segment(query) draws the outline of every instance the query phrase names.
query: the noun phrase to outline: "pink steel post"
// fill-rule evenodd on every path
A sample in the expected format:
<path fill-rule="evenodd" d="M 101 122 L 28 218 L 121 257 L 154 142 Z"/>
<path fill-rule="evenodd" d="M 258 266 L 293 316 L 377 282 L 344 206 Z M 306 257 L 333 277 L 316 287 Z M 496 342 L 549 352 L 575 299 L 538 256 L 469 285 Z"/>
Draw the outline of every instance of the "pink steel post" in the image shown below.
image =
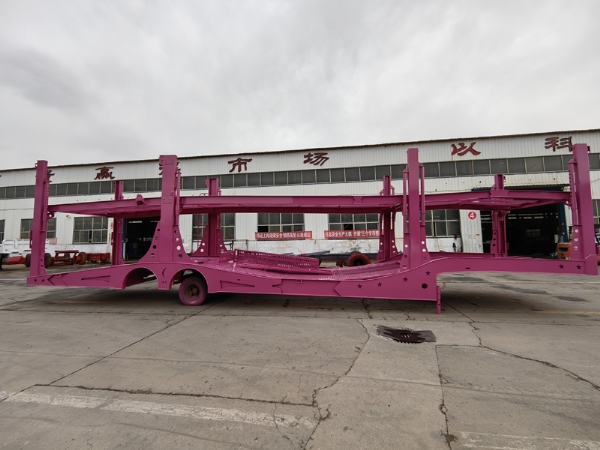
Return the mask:
<path fill-rule="evenodd" d="M 398 253 L 395 243 L 395 212 L 390 210 L 380 213 L 379 230 L 380 234 L 379 239 L 379 251 L 377 257 L 378 261 L 386 260 L 398 254 Z M 384 185 L 380 195 L 390 196 L 394 195 L 394 189 L 391 183 L 391 176 L 385 175 L 383 178 Z"/>
<path fill-rule="evenodd" d="M 506 217 L 509 211 L 492 211 L 492 241 L 490 247 L 490 253 L 495 256 L 499 256 L 506 257 L 508 253 L 508 249 L 506 227 Z M 493 191 L 504 191 L 504 175 L 500 174 L 494 175 L 495 181 L 494 185 L 492 188 Z"/>
<path fill-rule="evenodd" d="M 112 239 L 111 246 L 112 250 L 111 261 L 111 265 L 123 265 L 123 259 L 122 253 L 123 245 L 123 217 L 115 217 L 113 223 L 113 232 L 111 238 Z M 119 180 L 114 182 L 114 190 L 115 188 L 114 196 L 115 200 L 123 200 L 123 182 Z"/>
<path fill-rule="evenodd" d="M 222 253 L 227 252 L 223 239 L 221 229 L 221 215 L 213 212 L 209 212 L 206 226 L 200 243 L 197 249 L 192 255 L 198 257 L 203 256 L 218 257 Z M 208 178 L 206 181 L 209 196 L 221 196 L 221 191 L 218 185 L 218 179 L 214 178 Z"/>

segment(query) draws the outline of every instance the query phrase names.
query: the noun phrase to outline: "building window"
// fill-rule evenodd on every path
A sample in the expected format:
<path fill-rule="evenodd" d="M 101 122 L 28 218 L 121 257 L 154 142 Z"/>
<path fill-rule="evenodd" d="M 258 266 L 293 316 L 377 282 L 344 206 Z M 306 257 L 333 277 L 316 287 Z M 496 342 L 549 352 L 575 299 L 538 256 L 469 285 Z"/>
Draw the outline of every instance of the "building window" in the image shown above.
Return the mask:
<path fill-rule="evenodd" d="M 280 213 L 258 213 L 258 232 L 281 232 L 304 231 L 304 214 Z"/>
<path fill-rule="evenodd" d="M 20 235 L 20 239 L 29 239 L 32 228 L 32 219 L 21 219 Z"/>
<path fill-rule="evenodd" d="M 82 243 L 86 244 L 91 243 L 106 243 L 108 236 L 108 218 L 104 217 L 97 217 L 74 217 L 74 225 L 73 244 Z"/>
<path fill-rule="evenodd" d="M 56 218 L 50 218 L 47 223 L 47 227 L 46 238 L 50 239 L 51 238 L 56 238 Z"/>
<path fill-rule="evenodd" d="M 194 214 L 192 220 L 192 238 L 193 244 L 198 245 L 201 241 L 205 227 L 208 223 L 208 214 Z M 221 232 L 225 241 L 233 241 L 235 238 L 235 213 L 225 213 L 221 215 Z"/>
<path fill-rule="evenodd" d="M 596 200 L 592 200 L 593 204 L 593 214 L 594 218 L 595 230 L 596 235 L 600 235 L 600 199 L 594 199 Z"/>
<path fill-rule="evenodd" d="M 426 233 L 427 237 L 451 237 L 455 235 L 460 235 L 460 219 L 458 210 L 428 210 L 426 213 Z"/>
<path fill-rule="evenodd" d="M 379 220 L 378 214 L 329 214 L 329 230 L 378 230 Z"/>
<path fill-rule="evenodd" d="M 32 230 L 32 225 L 33 219 L 21 219 L 20 239 L 30 239 L 30 234 Z M 56 218 L 52 218 L 48 220 L 47 225 L 46 238 L 56 238 Z M 2 229 L 3 232 L 3 226 Z"/>
<path fill-rule="evenodd" d="M 1 220 L 0 221 L 0 242 L 1 244 L 4 239 L 4 236 L 5 220 L 3 219 Z"/>

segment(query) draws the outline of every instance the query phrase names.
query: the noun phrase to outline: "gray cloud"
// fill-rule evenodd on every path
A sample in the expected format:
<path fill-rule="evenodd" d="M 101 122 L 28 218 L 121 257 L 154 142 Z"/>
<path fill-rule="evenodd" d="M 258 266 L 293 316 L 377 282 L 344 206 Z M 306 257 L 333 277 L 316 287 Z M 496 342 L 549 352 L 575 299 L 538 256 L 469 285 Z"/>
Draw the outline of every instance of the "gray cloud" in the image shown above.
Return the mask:
<path fill-rule="evenodd" d="M 151 158 L 163 153 L 186 155 L 229 153 L 573 129 L 595 128 L 600 121 L 600 58 L 598 54 L 600 3 L 594 0 L 570 2 L 556 0 L 508 1 L 320 1 L 176 2 L 150 1 L 79 2 L 64 0 L 38 1 L 0 3 L 0 149 L 10 149 L 3 163 L 9 167 L 29 166 L 42 156 L 55 164 L 116 159 Z"/>
<path fill-rule="evenodd" d="M 82 110 L 91 99 L 83 90 L 78 79 L 56 60 L 35 50 L 29 49 L 21 49 L 16 51 L 6 52 L 0 51 L 0 83 L 5 87 L 11 87 L 17 91 L 25 98 L 42 107 L 50 107 L 65 110 Z"/>

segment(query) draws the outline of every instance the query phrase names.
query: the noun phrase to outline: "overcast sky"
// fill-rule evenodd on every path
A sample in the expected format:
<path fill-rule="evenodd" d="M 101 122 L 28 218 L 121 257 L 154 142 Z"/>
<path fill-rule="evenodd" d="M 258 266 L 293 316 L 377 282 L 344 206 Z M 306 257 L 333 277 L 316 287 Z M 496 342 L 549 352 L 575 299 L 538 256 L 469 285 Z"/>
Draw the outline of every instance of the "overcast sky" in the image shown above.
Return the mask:
<path fill-rule="evenodd" d="M 600 128 L 600 1 L 552 0 L 485 1 L 411 0 L 183 1 L 0 0 L 0 169 L 34 166 L 36 159 L 48 159 L 51 165 L 155 158 L 164 153 L 182 156 L 253 152 L 565 130 Z"/>

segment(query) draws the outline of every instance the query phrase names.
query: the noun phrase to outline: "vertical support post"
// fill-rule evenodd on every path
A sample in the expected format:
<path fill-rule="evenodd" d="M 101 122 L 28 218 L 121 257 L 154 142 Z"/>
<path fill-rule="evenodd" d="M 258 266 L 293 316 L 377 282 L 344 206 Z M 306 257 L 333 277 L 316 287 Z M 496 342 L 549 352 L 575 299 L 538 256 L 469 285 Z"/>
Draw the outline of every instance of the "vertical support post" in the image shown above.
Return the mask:
<path fill-rule="evenodd" d="M 500 256 L 502 257 L 507 256 L 508 246 L 507 242 L 506 221 L 507 211 L 492 211 L 492 241 L 490 247 L 490 253 L 496 256 Z"/>
<path fill-rule="evenodd" d="M 36 181 L 34 199 L 34 209 L 33 214 L 32 229 L 30 237 L 31 256 L 30 275 L 31 277 L 48 275 L 45 269 L 45 250 L 46 236 L 48 217 L 49 177 L 48 162 L 43 160 L 39 160 L 36 165 Z"/>
<path fill-rule="evenodd" d="M 500 256 L 502 257 L 507 256 L 508 246 L 507 242 L 506 223 L 506 217 L 508 213 L 507 211 L 492 211 L 492 241 L 490 247 L 490 253 L 495 256 Z M 495 181 L 491 191 L 504 190 L 504 185 L 505 177 L 501 174 L 494 175 Z"/>
<path fill-rule="evenodd" d="M 115 217 L 113 222 L 112 245 L 111 265 L 123 265 L 123 260 L 122 250 L 123 244 L 123 225 L 124 221 L 122 217 Z M 115 200 L 123 200 L 123 182 L 119 180 L 114 182 L 114 196 Z"/>
<path fill-rule="evenodd" d="M 590 148 L 585 144 L 575 144 L 573 147 L 573 158 L 569 163 L 569 170 L 571 193 L 570 205 L 572 210 L 573 236 L 571 246 L 571 260 L 584 261 L 584 269 L 586 274 L 597 274 L 597 259 L 596 252 L 590 177 L 589 160 L 588 153 Z"/>
<path fill-rule="evenodd" d="M 183 261 L 191 262 L 184 249 L 179 227 L 180 203 L 180 182 L 181 178 L 178 166 L 178 161 L 176 155 L 164 155 L 159 158 L 159 164 L 162 170 L 162 185 L 160 218 L 156 228 L 150 248 L 146 254 L 140 259 L 140 263 L 166 263 Z M 158 290 L 170 290 L 170 280 L 161 279 L 157 276 L 159 280 Z"/>
<path fill-rule="evenodd" d="M 395 213 L 390 211 L 390 212 L 381 213 L 379 221 L 379 249 L 377 257 L 377 261 L 385 260 L 398 253 L 395 244 L 395 228 L 394 224 L 395 220 Z M 391 183 L 391 176 L 385 175 L 383 179 L 384 184 L 383 189 L 379 194 L 387 196 L 394 195 L 394 189 Z"/>
<path fill-rule="evenodd" d="M 227 252 L 224 242 L 221 229 L 221 215 L 217 213 L 208 213 L 207 223 L 204 229 L 202 239 L 197 249 L 192 256 L 204 256 L 217 257 L 222 253 Z M 209 196 L 220 196 L 221 192 L 217 178 L 208 178 L 206 181 Z"/>
<path fill-rule="evenodd" d="M 418 148 L 409 148 L 407 154 L 407 168 L 404 172 L 403 197 L 404 237 L 403 260 L 408 268 L 412 268 L 420 266 L 424 262 L 429 260 L 429 256 L 426 246 L 425 212 L 424 193 L 424 171 L 422 166 L 418 160 Z"/>

